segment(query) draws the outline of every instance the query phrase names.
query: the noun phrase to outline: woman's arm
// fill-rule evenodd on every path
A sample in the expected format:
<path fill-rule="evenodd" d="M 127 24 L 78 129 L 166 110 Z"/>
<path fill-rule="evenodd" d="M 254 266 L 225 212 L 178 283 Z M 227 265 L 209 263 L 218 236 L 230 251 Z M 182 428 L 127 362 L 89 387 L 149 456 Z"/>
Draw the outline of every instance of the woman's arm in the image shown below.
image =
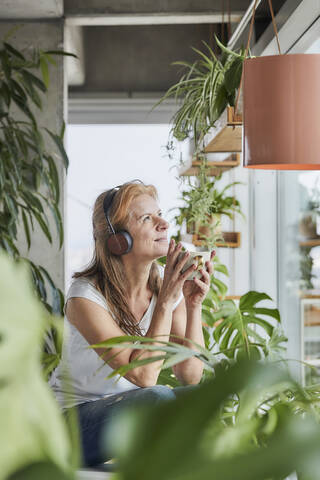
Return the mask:
<path fill-rule="evenodd" d="M 187 261 L 188 254 L 177 263 L 177 259 L 182 247 L 171 242 L 169 247 L 164 277 L 152 318 L 150 326 L 146 334 L 147 337 L 155 338 L 161 335 L 160 340 L 168 340 L 170 334 L 172 321 L 172 307 L 179 297 L 185 280 L 193 270 L 192 266 L 181 275 L 181 270 Z M 104 308 L 90 300 L 84 298 L 76 297 L 68 300 L 66 308 L 66 315 L 69 321 L 74 325 L 89 344 L 96 344 L 111 338 L 126 335 L 112 317 Z M 96 353 L 100 356 L 114 369 L 127 364 L 136 359 L 144 359 L 160 355 L 162 351 L 146 351 L 137 349 L 115 348 L 109 349 L 107 358 L 105 348 L 96 348 Z M 129 371 L 125 376 L 131 382 L 141 387 L 148 387 L 156 384 L 163 361 L 157 361 L 143 366 L 137 367 Z"/>
<path fill-rule="evenodd" d="M 173 313 L 173 317 L 171 334 L 174 335 L 169 339 L 172 341 L 186 346 L 192 349 L 197 350 L 196 346 L 192 342 L 188 342 L 187 338 L 204 347 L 204 341 L 202 329 L 201 312 L 201 304 L 193 308 L 186 308 L 185 300 L 183 299 Z M 203 362 L 195 357 L 190 358 L 173 366 L 173 372 L 181 383 L 186 384 L 198 384 L 201 380 L 203 369 Z M 184 338 L 184 340 L 176 338 L 175 336 Z"/>
<path fill-rule="evenodd" d="M 212 262 L 206 262 L 206 270 L 201 270 L 202 277 L 200 279 L 196 278 L 193 280 L 185 282 L 183 287 L 184 299 L 175 310 L 173 314 L 172 331 L 172 335 L 176 335 L 185 339 L 183 341 L 172 336 L 172 341 L 182 344 L 193 349 L 197 349 L 193 343 L 188 341 L 188 339 L 204 347 L 204 341 L 202 327 L 202 319 L 201 317 L 202 303 L 207 294 L 210 284 L 210 277 L 213 272 L 213 266 Z M 192 357 L 174 366 L 173 370 L 177 378 L 184 384 L 196 384 L 200 382 L 203 371 L 203 363 L 199 359 Z M 216 254 L 213 250 L 211 258 Z"/>
<path fill-rule="evenodd" d="M 114 337 L 119 337 L 125 335 L 124 331 L 120 328 L 111 315 L 103 307 L 88 299 L 79 297 L 69 298 L 66 307 L 66 315 L 70 323 L 73 324 L 90 345 L 96 344 L 107 340 Z M 159 355 L 162 352 L 143 352 L 140 350 L 134 350 L 126 348 L 114 347 L 109 350 L 107 356 L 105 348 L 94 348 L 95 352 L 105 360 L 109 364 L 111 368 L 116 369 L 131 362 L 138 357 L 145 358 L 155 355 Z M 126 379 L 140 387 L 152 386 L 156 383 L 159 372 L 159 362 L 143 366 L 130 370 L 125 376 Z M 156 306 L 152 319 L 152 334 L 155 335 L 165 332 L 168 328 L 170 332 L 172 314 L 170 308 L 164 306 L 161 308 Z"/>

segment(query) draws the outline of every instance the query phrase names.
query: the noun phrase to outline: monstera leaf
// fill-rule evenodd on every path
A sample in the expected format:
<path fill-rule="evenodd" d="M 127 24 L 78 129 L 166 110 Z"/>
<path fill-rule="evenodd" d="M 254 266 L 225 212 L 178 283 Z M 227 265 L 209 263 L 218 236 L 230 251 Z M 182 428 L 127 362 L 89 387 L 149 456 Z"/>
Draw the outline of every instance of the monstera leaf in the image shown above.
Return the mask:
<path fill-rule="evenodd" d="M 24 470 L 34 464 L 46 462 L 52 465 L 48 474 L 53 471 L 61 471 L 59 478 L 70 480 L 73 476 L 70 465 L 72 453 L 70 442 L 64 421 L 50 389 L 44 378 L 41 366 L 41 349 L 46 321 L 46 311 L 34 294 L 26 265 L 16 263 L 4 254 L 0 254 L 0 362 L 1 366 L 0 381 L 0 465 L 0 480 L 4 480 L 14 474 L 27 478 L 31 477 L 21 475 Z M 36 474 L 33 478 L 39 478 Z"/>
<path fill-rule="evenodd" d="M 219 346 L 220 352 L 225 354 L 229 358 L 235 358 L 239 355 L 245 355 L 250 358 L 260 358 L 276 352 L 280 353 L 282 346 L 278 345 L 287 339 L 279 332 L 279 328 L 275 331 L 276 326 L 279 327 L 280 321 L 280 315 L 278 309 L 257 306 L 258 303 L 265 300 L 272 300 L 267 294 L 254 291 L 250 291 L 240 298 L 239 307 L 233 300 L 228 300 L 222 301 L 217 311 L 211 314 L 207 321 L 210 325 L 215 326 L 213 337 Z"/>

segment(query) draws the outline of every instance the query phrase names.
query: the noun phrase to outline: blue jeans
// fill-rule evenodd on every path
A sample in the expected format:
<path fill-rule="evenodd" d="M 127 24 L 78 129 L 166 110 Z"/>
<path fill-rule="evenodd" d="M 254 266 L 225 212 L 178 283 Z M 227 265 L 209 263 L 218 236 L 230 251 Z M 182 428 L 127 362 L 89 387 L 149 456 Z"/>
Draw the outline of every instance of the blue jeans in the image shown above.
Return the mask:
<path fill-rule="evenodd" d="M 162 385 L 157 385 L 152 387 L 140 388 L 112 395 L 106 398 L 81 404 L 76 407 L 78 414 L 83 454 L 83 461 L 86 466 L 91 466 L 98 465 L 111 459 L 112 457 L 112 446 L 106 444 L 105 437 L 106 431 L 112 420 L 118 413 L 127 408 L 137 404 L 156 405 L 162 402 L 173 400 L 179 395 L 195 387 L 193 386 L 177 387 L 173 389 Z"/>

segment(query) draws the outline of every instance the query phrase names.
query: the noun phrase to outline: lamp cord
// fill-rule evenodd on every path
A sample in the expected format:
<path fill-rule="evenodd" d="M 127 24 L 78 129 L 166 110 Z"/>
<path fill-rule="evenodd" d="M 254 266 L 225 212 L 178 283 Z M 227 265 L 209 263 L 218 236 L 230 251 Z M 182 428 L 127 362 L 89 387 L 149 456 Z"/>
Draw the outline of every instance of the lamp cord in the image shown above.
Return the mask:
<path fill-rule="evenodd" d="M 250 26 L 248 38 L 244 58 L 244 61 L 247 57 L 250 45 L 252 35 L 255 16 L 256 10 L 257 0 L 255 0 L 253 8 Z M 269 7 L 272 19 L 272 22 L 274 31 L 276 38 L 278 49 L 280 55 L 282 54 L 281 52 L 277 28 L 275 20 L 273 8 L 272 4 L 272 0 L 268 0 Z M 233 116 L 233 120 L 236 121 L 236 115 L 238 107 L 239 100 L 242 87 L 244 72 L 244 68 L 242 68 L 242 72 L 239 86 L 236 99 L 234 111 Z"/>

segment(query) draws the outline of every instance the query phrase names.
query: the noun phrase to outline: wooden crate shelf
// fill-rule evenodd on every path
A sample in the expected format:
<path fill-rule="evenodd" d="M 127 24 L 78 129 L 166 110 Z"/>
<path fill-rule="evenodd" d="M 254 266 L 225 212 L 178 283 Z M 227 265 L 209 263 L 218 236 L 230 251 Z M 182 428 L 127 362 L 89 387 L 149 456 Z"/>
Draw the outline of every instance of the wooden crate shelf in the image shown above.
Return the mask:
<path fill-rule="evenodd" d="M 241 244 L 241 233 L 239 232 L 222 232 L 222 235 L 224 239 L 224 242 L 218 242 L 217 241 L 216 246 L 220 248 L 239 248 Z M 199 235 L 195 234 L 194 234 L 192 239 L 192 243 L 196 246 L 202 246 L 204 242 L 200 239 Z"/>
<path fill-rule="evenodd" d="M 299 242 L 299 245 L 302 247 L 309 247 L 320 246 L 320 236 L 319 238 L 304 240 Z"/>
<path fill-rule="evenodd" d="M 232 152 L 242 152 L 242 114 L 237 114 L 235 119 L 233 112 L 234 111 L 233 107 L 227 107 L 217 122 L 215 127 L 213 127 L 212 132 L 213 137 L 204 150 L 205 153 Z"/>
<path fill-rule="evenodd" d="M 216 176 L 223 172 L 231 169 L 236 167 L 240 165 L 240 154 L 232 153 L 226 160 L 216 161 L 207 161 L 208 171 L 208 176 Z M 194 176 L 199 175 L 201 162 L 196 160 L 192 162 L 189 166 L 185 167 L 185 169 L 180 170 L 179 175 L 182 176 Z"/>

